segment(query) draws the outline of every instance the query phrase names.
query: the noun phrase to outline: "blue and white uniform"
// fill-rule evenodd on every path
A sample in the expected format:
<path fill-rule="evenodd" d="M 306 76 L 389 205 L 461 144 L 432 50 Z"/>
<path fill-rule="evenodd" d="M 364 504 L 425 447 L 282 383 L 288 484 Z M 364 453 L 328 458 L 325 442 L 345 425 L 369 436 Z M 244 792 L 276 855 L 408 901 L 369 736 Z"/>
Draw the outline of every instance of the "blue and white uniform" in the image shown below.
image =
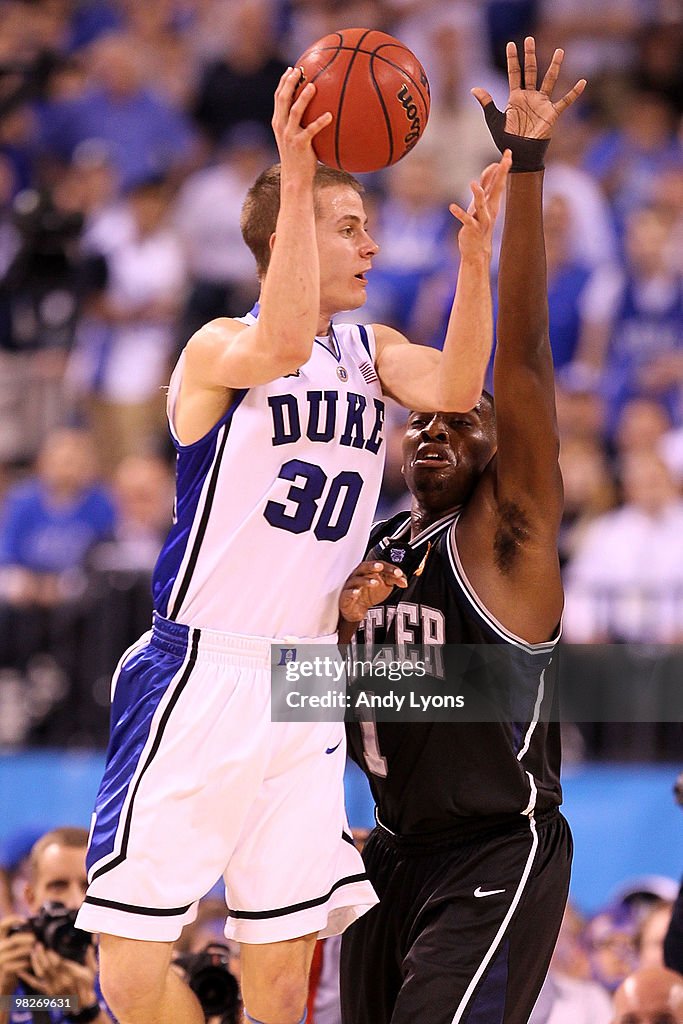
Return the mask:
<path fill-rule="evenodd" d="M 384 405 L 375 364 L 375 343 L 371 328 L 339 324 L 327 338 L 317 338 L 309 360 L 296 373 L 235 394 L 232 406 L 203 438 L 191 445 L 180 444 L 173 422 L 185 356 L 172 375 L 168 398 L 169 423 L 177 453 L 177 489 L 174 521 L 152 579 L 156 612 L 153 629 L 123 656 L 112 683 L 112 731 L 105 773 L 97 798 L 88 857 L 89 889 L 77 923 L 84 929 L 153 940 L 173 940 L 196 913 L 196 902 L 223 874 L 229 911 L 225 935 L 246 942 L 273 942 L 316 931 L 335 935 L 377 901 L 348 832 L 343 806 L 344 723 L 272 723 L 270 719 L 270 645 L 276 640 L 335 643 L 340 588 L 364 553 L 382 477 Z M 256 309 L 242 320 L 252 325 Z"/>
<path fill-rule="evenodd" d="M 231 408 L 203 440 L 182 447 L 173 429 L 174 409 L 180 384 L 183 356 L 174 373 L 169 391 L 169 417 L 178 454 L 176 519 L 159 559 L 153 583 L 156 610 L 166 618 L 212 629 L 264 637 L 320 637 L 336 632 L 339 589 L 362 556 L 372 523 L 384 465 L 384 401 L 374 367 L 374 340 L 371 329 L 339 324 L 328 339 L 316 339 L 310 359 L 299 371 L 261 386 L 238 392 Z"/>

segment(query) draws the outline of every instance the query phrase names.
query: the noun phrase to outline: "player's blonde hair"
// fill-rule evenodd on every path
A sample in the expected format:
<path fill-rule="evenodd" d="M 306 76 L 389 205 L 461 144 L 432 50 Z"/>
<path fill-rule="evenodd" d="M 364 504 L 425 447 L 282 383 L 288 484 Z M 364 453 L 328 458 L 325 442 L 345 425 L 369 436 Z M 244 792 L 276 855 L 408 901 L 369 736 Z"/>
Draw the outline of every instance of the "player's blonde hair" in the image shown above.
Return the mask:
<path fill-rule="evenodd" d="M 270 239 L 275 230 L 280 207 L 280 164 L 276 164 L 263 171 L 248 191 L 241 213 L 241 231 L 245 242 L 253 254 L 256 262 L 257 272 L 260 280 L 264 279 L 270 260 Z M 365 190 L 363 185 L 349 172 L 319 164 L 316 170 L 313 185 L 315 195 L 325 187 L 344 186 L 349 187 L 362 196 Z"/>

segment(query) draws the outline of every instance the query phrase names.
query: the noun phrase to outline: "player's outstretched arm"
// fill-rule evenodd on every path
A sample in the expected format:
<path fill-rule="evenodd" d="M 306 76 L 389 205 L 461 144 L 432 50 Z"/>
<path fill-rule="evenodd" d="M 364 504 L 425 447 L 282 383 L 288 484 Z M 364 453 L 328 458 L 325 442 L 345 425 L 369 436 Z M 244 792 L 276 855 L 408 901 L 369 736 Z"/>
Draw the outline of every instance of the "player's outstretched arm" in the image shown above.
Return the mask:
<path fill-rule="evenodd" d="M 265 383 L 298 368 L 309 358 L 318 323 L 320 288 L 313 191 L 313 183 L 317 162 L 312 146 L 313 139 L 331 120 L 332 114 L 325 113 L 304 128 L 301 123 L 302 116 L 316 89 L 310 82 L 295 96 L 300 74 L 299 69 L 287 69 L 276 90 L 272 123 L 281 161 L 281 202 L 268 270 L 262 286 L 258 323 L 249 327 L 230 319 L 218 319 L 205 326 L 191 339 L 187 349 L 187 367 L 198 387 L 239 389 Z"/>
<path fill-rule="evenodd" d="M 557 50 L 539 91 L 536 87 L 536 59 L 533 39 L 525 40 L 525 69 L 523 86 L 516 46 L 508 44 L 510 96 L 503 137 L 497 126 L 491 131 L 498 145 L 512 149 L 513 164 L 507 185 L 507 198 L 499 274 L 499 305 L 494 380 L 497 451 L 478 483 L 457 524 L 457 542 L 466 574 L 480 599 L 503 626 L 530 643 L 545 642 L 553 634 L 561 615 L 563 599 L 556 540 L 562 509 L 562 485 L 558 462 L 559 447 L 555 412 L 553 368 L 548 331 L 547 289 L 542 210 L 543 157 L 556 117 L 584 88 L 581 82 L 556 105 L 550 97 L 561 65 L 562 53 Z M 476 89 L 477 98 L 488 111 L 490 96 Z"/>
<path fill-rule="evenodd" d="M 480 398 L 491 350 L 493 331 L 490 273 L 492 234 L 511 161 L 510 153 L 505 153 L 499 163 L 487 167 L 479 182 L 472 182 L 473 201 L 467 211 L 452 203 L 449 210 L 461 223 L 458 239 L 461 256 L 455 295 L 442 352 L 410 344 L 399 332 L 381 325 L 374 326 L 377 343 L 377 369 L 384 391 L 408 408 L 417 408 L 427 411 L 465 411 L 474 407 Z"/>
<path fill-rule="evenodd" d="M 558 463 L 559 449 L 555 411 L 553 366 L 548 331 L 547 287 L 542 208 L 543 156 L 557 118 L 581 93 L 586 83 L 582 80 L 556 103 L 551 98 L 561 67 L 563 51 L 557 49 L 539 89 L 534 39 L 525 39 L 523 80 L 516 45 L 509 42 L 507 49 L 510 95 L 504 121 L 491 129 L 497 144 L 512 148 L 513 164 L 507 185 L 507 199 L 499 272 L 499 305 L 496 354 L 494 364 L 494 385 L 498 434 L 498 453 L 496 462 L 497 496 L 500 503 L 520 502 L 531 521 L 538 520 L 534 528 L 547 531 L 554 547 L 562 509 L 562 489 Z M 490 126 L 493 105 L 484 90 L 473 90 L 484 108 Z"/>

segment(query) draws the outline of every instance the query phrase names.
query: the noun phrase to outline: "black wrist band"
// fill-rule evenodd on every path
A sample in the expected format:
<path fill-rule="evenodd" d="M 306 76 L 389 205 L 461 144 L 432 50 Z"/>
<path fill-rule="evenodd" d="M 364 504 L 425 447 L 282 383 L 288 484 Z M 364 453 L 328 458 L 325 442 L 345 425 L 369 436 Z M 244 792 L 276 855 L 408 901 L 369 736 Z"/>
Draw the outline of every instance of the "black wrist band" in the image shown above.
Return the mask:
<path fill-rule="evenodd" d="M 551 139 L 533 139 L 505 132 L 506 114 L 496 108 L 492 100 L 484 109 L 485 118 L 494 141 L 501 153 L 508 149 L 512 151 L 512 161 L 511 172 L 531 172 L 544 170 L 544 157 Z"/>
<path fill-rule="evenodd" d="M 97 1019 L 100 1014 L 101 1009 L 98 1001 L 91 1005 L 80 1010 L 79 1012 L 65 1015 L 65 1019 L 72 1024 L 89 1024 Z"/>

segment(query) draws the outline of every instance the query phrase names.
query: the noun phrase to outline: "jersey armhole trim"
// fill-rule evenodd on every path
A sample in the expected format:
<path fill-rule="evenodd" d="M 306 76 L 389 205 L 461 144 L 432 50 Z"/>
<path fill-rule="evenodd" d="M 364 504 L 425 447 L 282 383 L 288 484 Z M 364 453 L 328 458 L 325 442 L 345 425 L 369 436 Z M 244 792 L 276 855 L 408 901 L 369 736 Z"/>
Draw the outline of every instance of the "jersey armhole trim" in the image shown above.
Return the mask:
<path fill-rule="evenodd" d="M 374 355 L 371 349 L 370 340 L 368 334 L 367 328 L 359 323 L 358 328 L 361 340 L 361 341 L 374 365 L 375 359 Z"/>
<path fill-rule="evenodd" d="M 196 441 L 186 445 L 182 444 L 177 437 L 169 417 L 169 422 L 173 443 L 175 448 L 178 453 L 186 453 L 211 443 L 223 426 L 230 423 L 234 414 L 248 393 L 250 389 L 235 389 L 233 400 L 227 410 L 208 432 Z"/>
<path fill-rule="evenodd" d="M 504 640 L 531 654 L 550 653 L 554 650 L 560 640 L 561 632 L 561 622 L 558 628 L 556 634 L 550 641 L 535 643 L 529 643 L 506 628 L 489 610 L 482 602 L 468 578 L 462 565 L 456 543 L 455 533 L 459 515 L 448 530 L 446 544 L 452 573 L 455 583 L 467 599 L 474 610 L 484 621 L 488 627 Z"/>
<path fill-rule="evenodd" d="M 183 349 L 172 373 L 169 384 L 166 405 L 166 412 L 169 429 L 174 447 L 178 452 L 188 452 L 210 442 L 223 425 L 228 422 L 248 392 L 249 388 L 241 389 L 233 389 L 233 400 L 225 412 L 203 436 L 190 444 L 183 444 L 178 437 L 174 423 L 175 410 L 184 368 L 185 356 L 185 350 Z M 242 317 L 234 317 L 233 319 L 250 326 L 256 323 L 256 318 L 251 312 Z"/>

